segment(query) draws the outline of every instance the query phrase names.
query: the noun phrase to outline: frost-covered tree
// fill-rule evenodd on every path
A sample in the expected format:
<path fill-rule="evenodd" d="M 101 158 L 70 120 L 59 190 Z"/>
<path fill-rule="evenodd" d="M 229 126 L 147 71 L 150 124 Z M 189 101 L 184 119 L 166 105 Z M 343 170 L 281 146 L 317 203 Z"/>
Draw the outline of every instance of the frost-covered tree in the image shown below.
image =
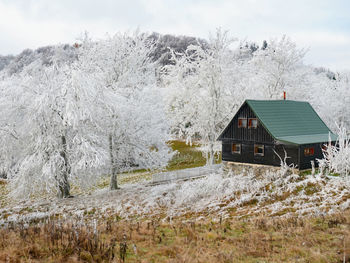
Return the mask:
<path fill-rule="evenodd" d="M 154 90 L 145 88 L 142 92 L 135 92 L 131 98 L 119 98 L 119 104 L 111 123 L 112 124 L 109 136 L 109 144 L 112 164 L 111 165 L 112 175 L 110 189 L 117 189 L 117 173 L 135 168 L 135 166 L 148 169 L 161 167 L 166 165 L 172 155 L 169 148 L 166 143 L 170 139 L 168 122 L 166 118 L 164 108 L 157 101 L 159 98 L 159 92 L 155 92 Z"/>
<path fill-rule="evenodd" d="M 189 45 L 199 45 L 205 48 L 207 44 L 205 40 L 193 37 L 185 36 L 178 36 L 166 34 L 167 35 L 162 35 L 154 32 L 149 36 L 150 40 L 152 39 L 156 45 L 154 50 L 152 51 L 151 56 L 154 61 L 159 61 L 160 65 L 164 66 L 172 63 L 171 58 L 171 52 L 169 49 L 169 47 L 176 52 L 184 52 Z"/>
<path fill-rule="evenodd" d="M 66 44 L 65 45 L 47 46 L 41 47 L 35 50 L 27 49 L 23 50 L 19 55 L 13 56 L 0 57 L 0 72 L 5 73 L 8 75 L 17 74 L 21 72 L 24 68 L 28 67 L 32 64 L 38 67 L 44 67 L 52 65 L 53 60 L 60 60 L 60 62 L 66 62 L 68 63 L 74 61 L 76 58 L 76 47 Z"/>
<path fill-rule="evenodd" d="M 141 34 L 136 31 L 132 34 L 118 34 L 105 40 L 97 41 L 92 41 L 87 38 L 84 40 L 80 49 L 79 59 L 82 70 L 91 73 L 98 82 L 93 82 L 89 84 L 105 89 L 105 98 L 102 107 L 105 114 L 105 137 L 108 144 L 111 178 L 110 189 L 118 189 L 117 173 L 132 169 L 136 166 L 144 168 L 151 168 L 165 166 L 172 155 L 166 143 L 170 138 L 168 122 L 164 113 L 163 99 L 157 84 L 156 74 L 158 65 L 152 61 L 151 55 L 154 51 L 155 46 L 147 34 Z"/>
<path fill-rule="evenodd" d="M 8 172 L 15 163 L 15 159 L 19 157 L 19 151 L 17 150 L 21 148 L 20 142 L 18 139 L 18 135 L 13 124 L 13 122 L 9 122 L 9 120 L 13 120 L 14 118 L 18 118 L 18 112 L 11 110 L 11 104 L 13 103 L 8 95 L 8 89 L 12 87 L 12 83 L 13 83 L 11 79 L 6 79 L 0 81 L 0 137 L 0 173 L 7 177 Z"/>
<path fill-rule="evenodd" d="M 298 71 L 303 67 L 302 60 L 307 50 L 297 48 L 296 44 L 284 35 L 281 39 L 272 39 L 265 48 L 257 50 L 254 54 L 252 61 L 250 61 L 252 75 L 249 77 L 254 78 L 255 88 L 261 96 L 271 99 L 279 99 L 282 97 L 283 91 L 287 90 L 290 95 L 295 99 L 295 89 L 299 89 L 300 85 L 303 80 L 303 71 Z"/>
<path fill-rule="evenodd" d="M 333 130 L 337 130 L 335 123 L 342 123 L 344 127 L 348 130 L 350 129 L 350 74 L 345 72 L 338 74 L 335 80 L 328 78 L 325 74 L 317 76 L 317 83 L 316 81 L 318 88 L 314 93 L 311 99 L 312 103 L 314 104 L 316 109 L 320 114 L 320 115 Z"/>
<path fill-rule="evenodd" d="M 4 69 L 14 58 L 15 57 L 11 55 L 5 56 L 1 56 L 0 54 L 0 71 Z"/>
<path fill-rule="evenodd" d="M 3 89 L 6 100 L 6 119 L 1 121 L 12 129 L 12 133 L 21 146 L 16 157 L 16 164 L 9 172 L 11 194 L 15 196 L 27 197 L 38 192 L 58 192 L 59 197 L 70 197 L 70 181 L 82 186 L 91 185 L 96 178 L 95 169 L 102 166 L 107 158 L 105 149 L 101 146 L 97 131 L 102 128 L 98 125 L 96 112 L 99 90 L 86 84 L 90 81 L 78 74 L 75 64 L 60 64 L 54 59 L 52 65 L 44 68 L 34 65 L 22 71 L 7 89 Z M 7 149 L 13 145 L 9 141 L 3 146 Z"/>
<path fill-rule="evenodd" d="M 318 160 L 321 168 L 326 167 L 333 173 L 337 173 L 343 176 L 347 176 L 350 175 L 350 142 L 349 135 L 346 128 L 342 125 L 337 127 L 338 131 L 337 134 L 338 138 L 335 144 L 333 145 L 330 143 L 324 146 L 323 155 L 324 153 L 324 159 Z"/>
<path fill-rule="evenodd" d="M 168 115 L 172 120 L 172 125 L 176 134 L 181 137 L 185 137 L 188 143 L 193 139 L 200 138 L 205 148 L 206 159 L 208 164 L 214 164 L 214 155 L 217 150 L 215 146 L 219 134 L 228 121 L 234 111 L 240 102 L 241 93 L 234 87 L 238 87 L 238 80 L 239 70 L 238 66 L 235 62 L 233 53 L 229 48 L 233 40 L 229 38 L 228 33 L 217 29 L 216 35 L 210 38 L 207 46 L 204 50 L 200 45 L 192 45 L 188 47 L 184 53 L 177 53 L 173 52 L 173 65 L 169 65 L 163 68 L 163 73 L 164 85 L 168 86 L 167 94 Z"/>

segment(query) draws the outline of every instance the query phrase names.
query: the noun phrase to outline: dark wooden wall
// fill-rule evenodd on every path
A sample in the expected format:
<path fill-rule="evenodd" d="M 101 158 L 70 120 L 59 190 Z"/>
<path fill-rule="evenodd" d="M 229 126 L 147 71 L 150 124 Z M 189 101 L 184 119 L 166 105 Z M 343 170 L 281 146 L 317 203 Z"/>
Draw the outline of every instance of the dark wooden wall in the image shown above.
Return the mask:
<path fill-rule="evenodd" d="M 287 153 L 287 157 L 286 162 L 288 165 L 294 164 L 298 169 L 299 165 L 299 147 L 294 145 L 286 145 L 278 144 L 280 145 L 275 145 L 275 151 L 278 155 L 278 157 L 275 153 L 275 158 L 276 162 L 275 165 L 280 165 L 281 163 L 280 157 L 284 161 L 285 156 L 285 152 Z"/>
<path fill-rule="evenodd" d="M 318 167 L 318 163 L 316 159 L 323 159 L 322 147 L 323 145 L 328 143 L 318 143 L 316 144 L 309 144 L 301 145 L 299 146 L 300 150 L 300 168 L 301 170 L 306 169 L 310 169 L 311 167 L 311 161 L 314 161 L 315 165 L 315 167 Z M 314 155 L 310 156 L 305 156 L 304 154 L 304 150 L 305 148 L 309 148 L 312 147 L 314 148 Z"/>
<path fill-rule="evenodd" d="M 253 112 L 247 104 L 245 103 L 239 110 L 235 116 L 227 127 L 224 131 L 222 135 L 222 140 L 234 140 L 247 141 L 265 143 L 273 143 L 273 139 L 272 137 L 261 124 L 258 119 L 258 124 L 257 128 L 238 128 L 238 118 L 257 118 Z"/>
<path fill-rule="evenodd" d="M 276 153 L 283 159 L 285 155 L 283 148 L 285 149 L 289 158 L 286 159 L 288 165 L 293 164 L 299 167 L 298 152 L 299 150 L 297 146 L 288 145 L 284 145 L 264 144 L 264 156 L 254 155 L 254 142 L 228 141 L 223 141 L 222 146 L 222 160 L 227 161 L 239 162 L 246 163 L 263 164 L 267 165 L 280 166 L 281 160 L 276 154 Z M 232 143 L 241 143 L 241 154 L 232 153 Z"/>
<path fill-rule="evenodd" d="M 280 166 L 280 160 L 276 153 L 283 159 L 285 155 L 284 150 L 286 151 L 289 158 L 286 159 L 288 165 L 293 164 L 301 170 L 310 169 L 311 167 L 311 161 L 314 161 L 316 167 L 318 167 L 317 159 L 323 159 L 322 148 L 323 143 L 311 144 L 297 146 L 289 145 L 282 145 L 264 144 L 264 156 L 254 156 L 254 142 L 230 141 L 222 141 L 222 160 L 229 161 L 247 163 L 263 164 L 276 166 Z M 236 154 L 231 152 L 232 143 L 241 143 L 241 154 Z M 314 147 L 314 155 L 310 156 L 304 156 L 304 149 Z"/>

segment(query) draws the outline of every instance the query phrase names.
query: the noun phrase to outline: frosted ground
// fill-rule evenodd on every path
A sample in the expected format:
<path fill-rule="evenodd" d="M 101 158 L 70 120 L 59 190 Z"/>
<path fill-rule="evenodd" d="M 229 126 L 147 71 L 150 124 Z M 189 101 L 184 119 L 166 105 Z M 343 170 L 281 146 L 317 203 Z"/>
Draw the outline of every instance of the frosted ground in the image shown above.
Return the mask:
<path fill-rule="evenodd" d="M 193 180 L 173 182 L 166 184 L 151 186 L 148 181 L 123 184 L 121 190 L 111 191 L 107 188 L 96 190 L 88 194 L 82 194 L 73 198 L 63 199 L 30 200 L 9 204 L 0 210 L 0 225 L 18 221 L 30 222 L 51 217 L 73 218 L 86 220 L 111 218 L 126 219 L 159 218 L 165 220 L 171 220 L 180 217 L 198 220 L 208 218 L 212 220 L 229 217 L 244 217 L 264 215 L 275 216 L 299 216 L 326 215 L 347 209 L 350 205 L 350 179 L 341 177 L 319 175 L 303 175 L 269 172 L 258 177 L 252 173 L 237 175 L 226 174 L 220 171 L 201 178 Z"/>

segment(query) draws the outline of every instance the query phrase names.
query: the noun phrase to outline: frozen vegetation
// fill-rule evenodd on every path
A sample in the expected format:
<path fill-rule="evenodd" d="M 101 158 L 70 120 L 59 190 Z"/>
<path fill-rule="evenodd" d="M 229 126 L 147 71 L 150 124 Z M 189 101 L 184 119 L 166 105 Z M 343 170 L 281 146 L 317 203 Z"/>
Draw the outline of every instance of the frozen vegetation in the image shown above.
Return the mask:
<path fill-rule="evenodd" d="M 110 192 L 108 188 L 96 190 L 89 194 L 85 194 L 63 200 L 55 198 L 43 200 L 39 199 L 24 201 L 20 203 L 13 202 L 0 210 L 0 221 L 2 225 L 11 222 L 27 222 L 57 218 L 75 219 L 84 220 L 115 218 L 126 219 L 155 218 L 163 220 L 171 220 L 180 217 L 192 218 L 198 220 L 211 218 L 213 220 L 220 218 L 237 218 L 263 215 L 268 216 L 323 216 L 345 210 L 350 207 L 350 180 L 346 177 L 328 176 L 319 174 L 299 175 L 291 173 L 271 172 L 258 176 L 251 173 L 236 175 L 228 174 L 218 171 L 202 178 L 186 181 L 181 181 L 152 186 L 147 181 L 130 184 L 124 184 L 120 190 Z"/>

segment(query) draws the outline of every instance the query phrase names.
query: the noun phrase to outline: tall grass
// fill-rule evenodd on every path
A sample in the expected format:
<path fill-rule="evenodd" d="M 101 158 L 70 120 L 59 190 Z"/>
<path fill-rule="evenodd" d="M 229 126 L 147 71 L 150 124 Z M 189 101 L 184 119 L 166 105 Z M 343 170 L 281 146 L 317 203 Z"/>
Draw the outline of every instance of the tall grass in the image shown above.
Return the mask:
<path fill-rule="evenodd" d="M 350 212 L 340 214 L 329 217 L 301 218 L 296 217 L 284 218 L 270 218 L 262 217 L 249 220 L 225 219 L 220 218 L 214 221 L 189 221 L 163 222 L 158 220 L 144 221 L 118 221 L 114 219 L 106 219 L 100 222 L 95 221 L 85 222 L 81 221 L 55 220 L 28 225 L 24 223 L 18 223 L 0 231 L 0 262 L 216 262 L 220 263 L 229 262 L 344 262 L 350 262 Z"/>

